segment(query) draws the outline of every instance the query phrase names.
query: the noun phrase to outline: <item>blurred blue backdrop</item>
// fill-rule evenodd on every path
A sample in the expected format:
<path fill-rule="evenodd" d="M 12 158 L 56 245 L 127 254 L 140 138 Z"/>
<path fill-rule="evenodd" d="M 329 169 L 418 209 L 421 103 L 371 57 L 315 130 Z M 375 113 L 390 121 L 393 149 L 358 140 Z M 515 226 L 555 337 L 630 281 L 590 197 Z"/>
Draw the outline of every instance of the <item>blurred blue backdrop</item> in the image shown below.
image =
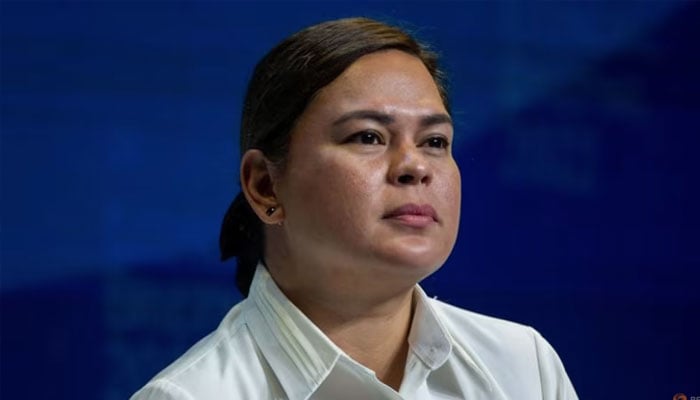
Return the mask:
<path fill-rule="evenodd" d="M 582 399 L 622 398 L 671 399 L 677 391 L 700 397 L 699 284 L 700 196 L 696 151 L 700 146 L 700 2 L 498 2 L 494 3 L 418 2 L 237 3 L 233 2 L 25 2 L 0 2 L 2 111 L 1 174 L 2 313 L 0 398 L 7 399 L 123 399 L 212 328 L 240 297 L 233 286 L 233 265 L 218 263 L 217 243 L 220 221 L 237 188 L 237 129 L 244 89 L 254 64 L 273 44 L 306 25 L 333 18 L 362 14 L 407 26 L 441 52 L 450 81 L 457 130 L 456 153 L 463 175 L 463 207 L 460 236 L 453 255 L 443 269 L 423 283 L 429 293 L 462 307 L 532 325 L 543 333 L 558 351 Z"/>

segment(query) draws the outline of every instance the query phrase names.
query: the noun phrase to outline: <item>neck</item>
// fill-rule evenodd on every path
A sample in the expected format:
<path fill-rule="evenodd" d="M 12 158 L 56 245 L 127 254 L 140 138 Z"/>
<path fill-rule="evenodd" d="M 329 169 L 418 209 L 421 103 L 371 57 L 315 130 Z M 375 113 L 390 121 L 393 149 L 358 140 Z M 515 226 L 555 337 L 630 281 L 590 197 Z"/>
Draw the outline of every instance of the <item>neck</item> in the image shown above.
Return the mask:
<path fill-rule="evenodd" d="M 270 273 L 280 289 L 326 336 L 354 360 L 374 371 L 379 380 L 398 391 L 402 381 L 409 347 L 408 338 L 413 316 L 413 294 L 417 278 L 396 275 L 377 276 L 388 270 L 381 267 L 373 268 L 361 265 L 338 263 L 321 267 L 311 268 L 315 260 L 295 261 L 294 254 L 282 250 L 288 247 L 277 245 L 266 256 L 266 264 Z M 395 268 L 389 268 L 391 273 L 395 273 Z M 322 259 L 331 257 L 318 257 Z"/>
<path fill-rule="evenodd" d="M 374 371 L 379 380 L 398 391 L 402 381 L 409 347 L 408 339 L 413 313 L 413 288 L 393 296 L 372 302 L 364 301 L 351 301 L 327 296 L 328 293 L 315 293 L 307 288 L 303 290 L 295 290 L 278 285 L 290 300 L 343 351 L 354 360 Z"/>
<path fill-rule="evenodd" d="M 336 304 L 320 304 L 301 301 L 297 306 L 339 347 L 357 362 L 373 370 L 376 374 L 379 380 L 398 391 L 402 381 L 408 352 L 408 337 L 412 320 L 412 291 L 402 295 L 383 304 L 377 304 L 359 313 L 355 307 L 350 307 L 343 309 Z"/>

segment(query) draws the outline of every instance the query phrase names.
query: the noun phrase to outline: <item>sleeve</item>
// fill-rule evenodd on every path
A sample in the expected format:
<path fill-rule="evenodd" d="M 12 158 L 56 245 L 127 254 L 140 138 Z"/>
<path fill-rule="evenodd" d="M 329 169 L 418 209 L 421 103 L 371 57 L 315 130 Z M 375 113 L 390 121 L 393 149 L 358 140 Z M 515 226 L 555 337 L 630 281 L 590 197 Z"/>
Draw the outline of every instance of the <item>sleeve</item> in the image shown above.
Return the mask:
<path fill-rule="evenodd" d="M 192 396 L 180 387 L 166 379 L 158 379 L 148 383 L 148 384 L 131 396 L 130 400 L 194 400 Z"/>
<path fill-rule="evenodd" d="M 539 333 L 535 331 L 535 343 L 537 355 L 541 386 L 542 386 L 542 395 L 544 400 L 578 400 L 578 397 L 561 361 L 558 355 L 552 347 Z"/>

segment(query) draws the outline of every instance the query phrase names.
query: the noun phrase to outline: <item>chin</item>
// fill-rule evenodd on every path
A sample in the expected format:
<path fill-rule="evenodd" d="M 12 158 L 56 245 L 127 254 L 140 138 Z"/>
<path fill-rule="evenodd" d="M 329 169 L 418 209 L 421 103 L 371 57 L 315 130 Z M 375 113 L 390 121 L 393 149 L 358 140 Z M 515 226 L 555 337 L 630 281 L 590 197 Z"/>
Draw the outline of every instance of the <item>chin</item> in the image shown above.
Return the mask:
<path fill-rule="evenodd" d="M 407 271 L 425 271 L 429 274 L 436 270 L 445 262 L 449 255 L 451 248 L 446 248 L 443 243 L 437 243 L 433 240 L 425 240 L 425 238 L 417 238 L 413 237 L 395 241 L 379 251 L 383 254 L 384 261 L 393 265 L 394 268 L 401 268 Z"/>

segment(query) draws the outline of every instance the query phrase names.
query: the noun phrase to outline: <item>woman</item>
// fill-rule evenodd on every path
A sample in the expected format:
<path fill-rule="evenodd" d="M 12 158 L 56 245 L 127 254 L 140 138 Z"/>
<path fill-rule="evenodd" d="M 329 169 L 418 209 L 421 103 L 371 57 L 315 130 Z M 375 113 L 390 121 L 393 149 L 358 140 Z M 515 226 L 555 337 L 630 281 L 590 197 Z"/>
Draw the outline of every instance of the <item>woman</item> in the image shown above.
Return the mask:
<path fill-rule="evenodd" d="M 460 173 L 451 153 L 453 130 L 446 93 L 434 55 L 401 30 L 375 21 L 358 18 L 326 22 L 301 31 L 279 44 L 257 65 L 248 89 L 242 117 L 240 175 L 242 190 L 225 216 L 221 238 L 222 258 L 238 257 L 237 285 L 247 298 L 232 309 L 215 332 L 206 337 L 134 395 L 133 399 L 573 399 L 577 396 L 553 348 L 531 328 L 461 310 L 427 297 L 417 283 L 443 265 L 455 242 L 459 222 Z"/>

